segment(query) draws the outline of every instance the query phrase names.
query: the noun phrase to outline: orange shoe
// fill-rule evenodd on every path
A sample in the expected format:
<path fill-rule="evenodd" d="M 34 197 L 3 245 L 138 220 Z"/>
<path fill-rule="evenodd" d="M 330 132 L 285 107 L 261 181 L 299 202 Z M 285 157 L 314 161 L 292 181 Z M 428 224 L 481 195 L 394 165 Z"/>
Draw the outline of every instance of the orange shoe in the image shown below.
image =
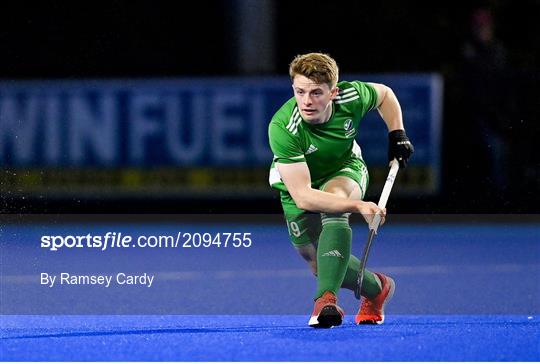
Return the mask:
<path fill-rule="evenodd" d="M 336 304 L 337 300 L 336 296 L 332 292 L 328 291 L 315 301 L 315 305 L 309 321 L 308 325 L 315 328 L 329 328 L 341 325 L 344 315 L 344 311 Z"/>
<path fill-rule="evenodd" d="M 380 279 L 382 286 L 382 291 L 375 297 L 370 299 L 364 298 L 361 306 L 355 318 L 356 324 L 382 324 L 385 318 L 384 311 L 385 305 L 389 302 L 393 295 L 395 290 L 395 283 L 393 279 L 380 273 L 375 273 Z"/>

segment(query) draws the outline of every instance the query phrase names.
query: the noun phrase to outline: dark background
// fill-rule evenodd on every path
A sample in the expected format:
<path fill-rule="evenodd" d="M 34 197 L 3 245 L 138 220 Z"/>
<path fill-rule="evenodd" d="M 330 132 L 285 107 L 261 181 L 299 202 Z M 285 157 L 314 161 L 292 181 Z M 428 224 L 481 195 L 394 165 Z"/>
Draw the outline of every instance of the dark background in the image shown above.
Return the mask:
<path fill-rule="evenodd" d="M 240 45 L 242 16 L 238 11 L 242 1 L 199 1 L 194 2 L 118 1 L 80 3 L 59 1 L 23 2 L 2 6 L 0 13 L 0 78 L 5 80 L 38 79 L 132 78 L 202 76 L 285 75 L 290 61 L 296 54 L 312 51 L 328 52 L 337 60 L 343 73 L 438 72 L 445 78 L 442 159 L 442 192 L 439 196 L 396 199 L 389 201 L 393 212 L 408 213 L 537 213 L 540 200 L 540 158 L 535 138 L 539 136 L 540 96 L 539 83 L 540 51 L 540 1 L 477 1 L 464 4 L 452 2 L 438 3 L 390 1 L 371 2 L 355 1 L 265 1 L 272 11 L 258 15 L 270 18 L 270 41 L 256 45 L 273 58 L 257 69 L 241 66 L 242 49 Z M 279 213 L 280 206 L 277 198 L 258 200 L 229 197 L 173 200 L 169 199 L 128 198 L 103 200 L 86 198 L 45 200 L 16 198 L 8 199 L 2 190 L 3 212 L 232 212 L 265 212 Z M 471 39 L 471 16 L 480 7 L 491 13 L 495 37 L 506 50 L 505 67 L 497 72 L 485 71 L 489 66 L 473 69 L 463 56 L 465 44 Z M 506 151 L 503 158 L 493 159 L 495 139 L 500 140 Z M 257 0 L 243 0 L 256 8 Z"/>

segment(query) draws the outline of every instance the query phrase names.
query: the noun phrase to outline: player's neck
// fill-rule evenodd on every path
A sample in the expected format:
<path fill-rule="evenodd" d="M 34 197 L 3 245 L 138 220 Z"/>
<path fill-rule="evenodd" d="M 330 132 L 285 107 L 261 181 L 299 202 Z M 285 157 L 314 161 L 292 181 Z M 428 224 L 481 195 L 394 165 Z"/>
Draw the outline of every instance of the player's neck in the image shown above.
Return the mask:
<path fill-rule="evenodd" d="M 323 124 L 327 122 L 332 118 L 333 114 L 334 106 L 333 102 L 330 102 L 330 104 L 327 110 L 323 119 L 324 121 L 321 123 Z"/>

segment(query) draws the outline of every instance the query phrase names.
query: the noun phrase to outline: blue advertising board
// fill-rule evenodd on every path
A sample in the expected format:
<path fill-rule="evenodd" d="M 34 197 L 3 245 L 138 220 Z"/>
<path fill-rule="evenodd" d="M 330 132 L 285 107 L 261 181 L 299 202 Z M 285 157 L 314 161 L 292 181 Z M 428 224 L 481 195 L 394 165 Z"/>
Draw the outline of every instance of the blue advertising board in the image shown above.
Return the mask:
<path fill-rule="evenodd" d="M 32 169 L 98 169 L 213 168 L 226 169 L 267 168 L 272 158 L 267 139 L 267 126 L 273 114 L 292 94 L 289 80 L 285 77 L 266 78 L 208 78 L 128 80 L 31 81 L 0 82 L 0 161 L 5 167 L 17 170 Z M 416 147 L 413 165 L 428 169 L 435 180 L 429 183 L 437 189 L 440 160 L 440 144 L 442 81 L 437 74 L 416 74 L 411 75 L 350 75 L 343 78 L 384 83 L 393 88 L 401 103 L 408 134 Z M 361 124 L 358 140 L 369 167 L 384 167 L 386 163 L 386 127 L 376 112 L 371 112 Z"/>

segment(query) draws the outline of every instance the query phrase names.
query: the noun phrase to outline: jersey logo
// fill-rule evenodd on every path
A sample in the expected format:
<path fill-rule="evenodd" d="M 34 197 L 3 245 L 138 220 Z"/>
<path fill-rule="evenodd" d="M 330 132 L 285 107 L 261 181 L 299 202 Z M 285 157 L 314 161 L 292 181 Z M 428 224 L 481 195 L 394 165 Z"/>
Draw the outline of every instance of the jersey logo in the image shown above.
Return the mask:
<path fill-rule="evenodd" d="M 344 123 L 345 136 L 348 138 L 349 138 L 354 135 L 355 131 L 355 129 L 353 126 L 352 119 L 346 119 Z"/>
<path fill-rule="evenodd" d="M 307 155 L 317 151 L 318 149 L 317 147 L 312 144 L 311 143 L 308 149 L 305 153 L 305 155 Z"/>

